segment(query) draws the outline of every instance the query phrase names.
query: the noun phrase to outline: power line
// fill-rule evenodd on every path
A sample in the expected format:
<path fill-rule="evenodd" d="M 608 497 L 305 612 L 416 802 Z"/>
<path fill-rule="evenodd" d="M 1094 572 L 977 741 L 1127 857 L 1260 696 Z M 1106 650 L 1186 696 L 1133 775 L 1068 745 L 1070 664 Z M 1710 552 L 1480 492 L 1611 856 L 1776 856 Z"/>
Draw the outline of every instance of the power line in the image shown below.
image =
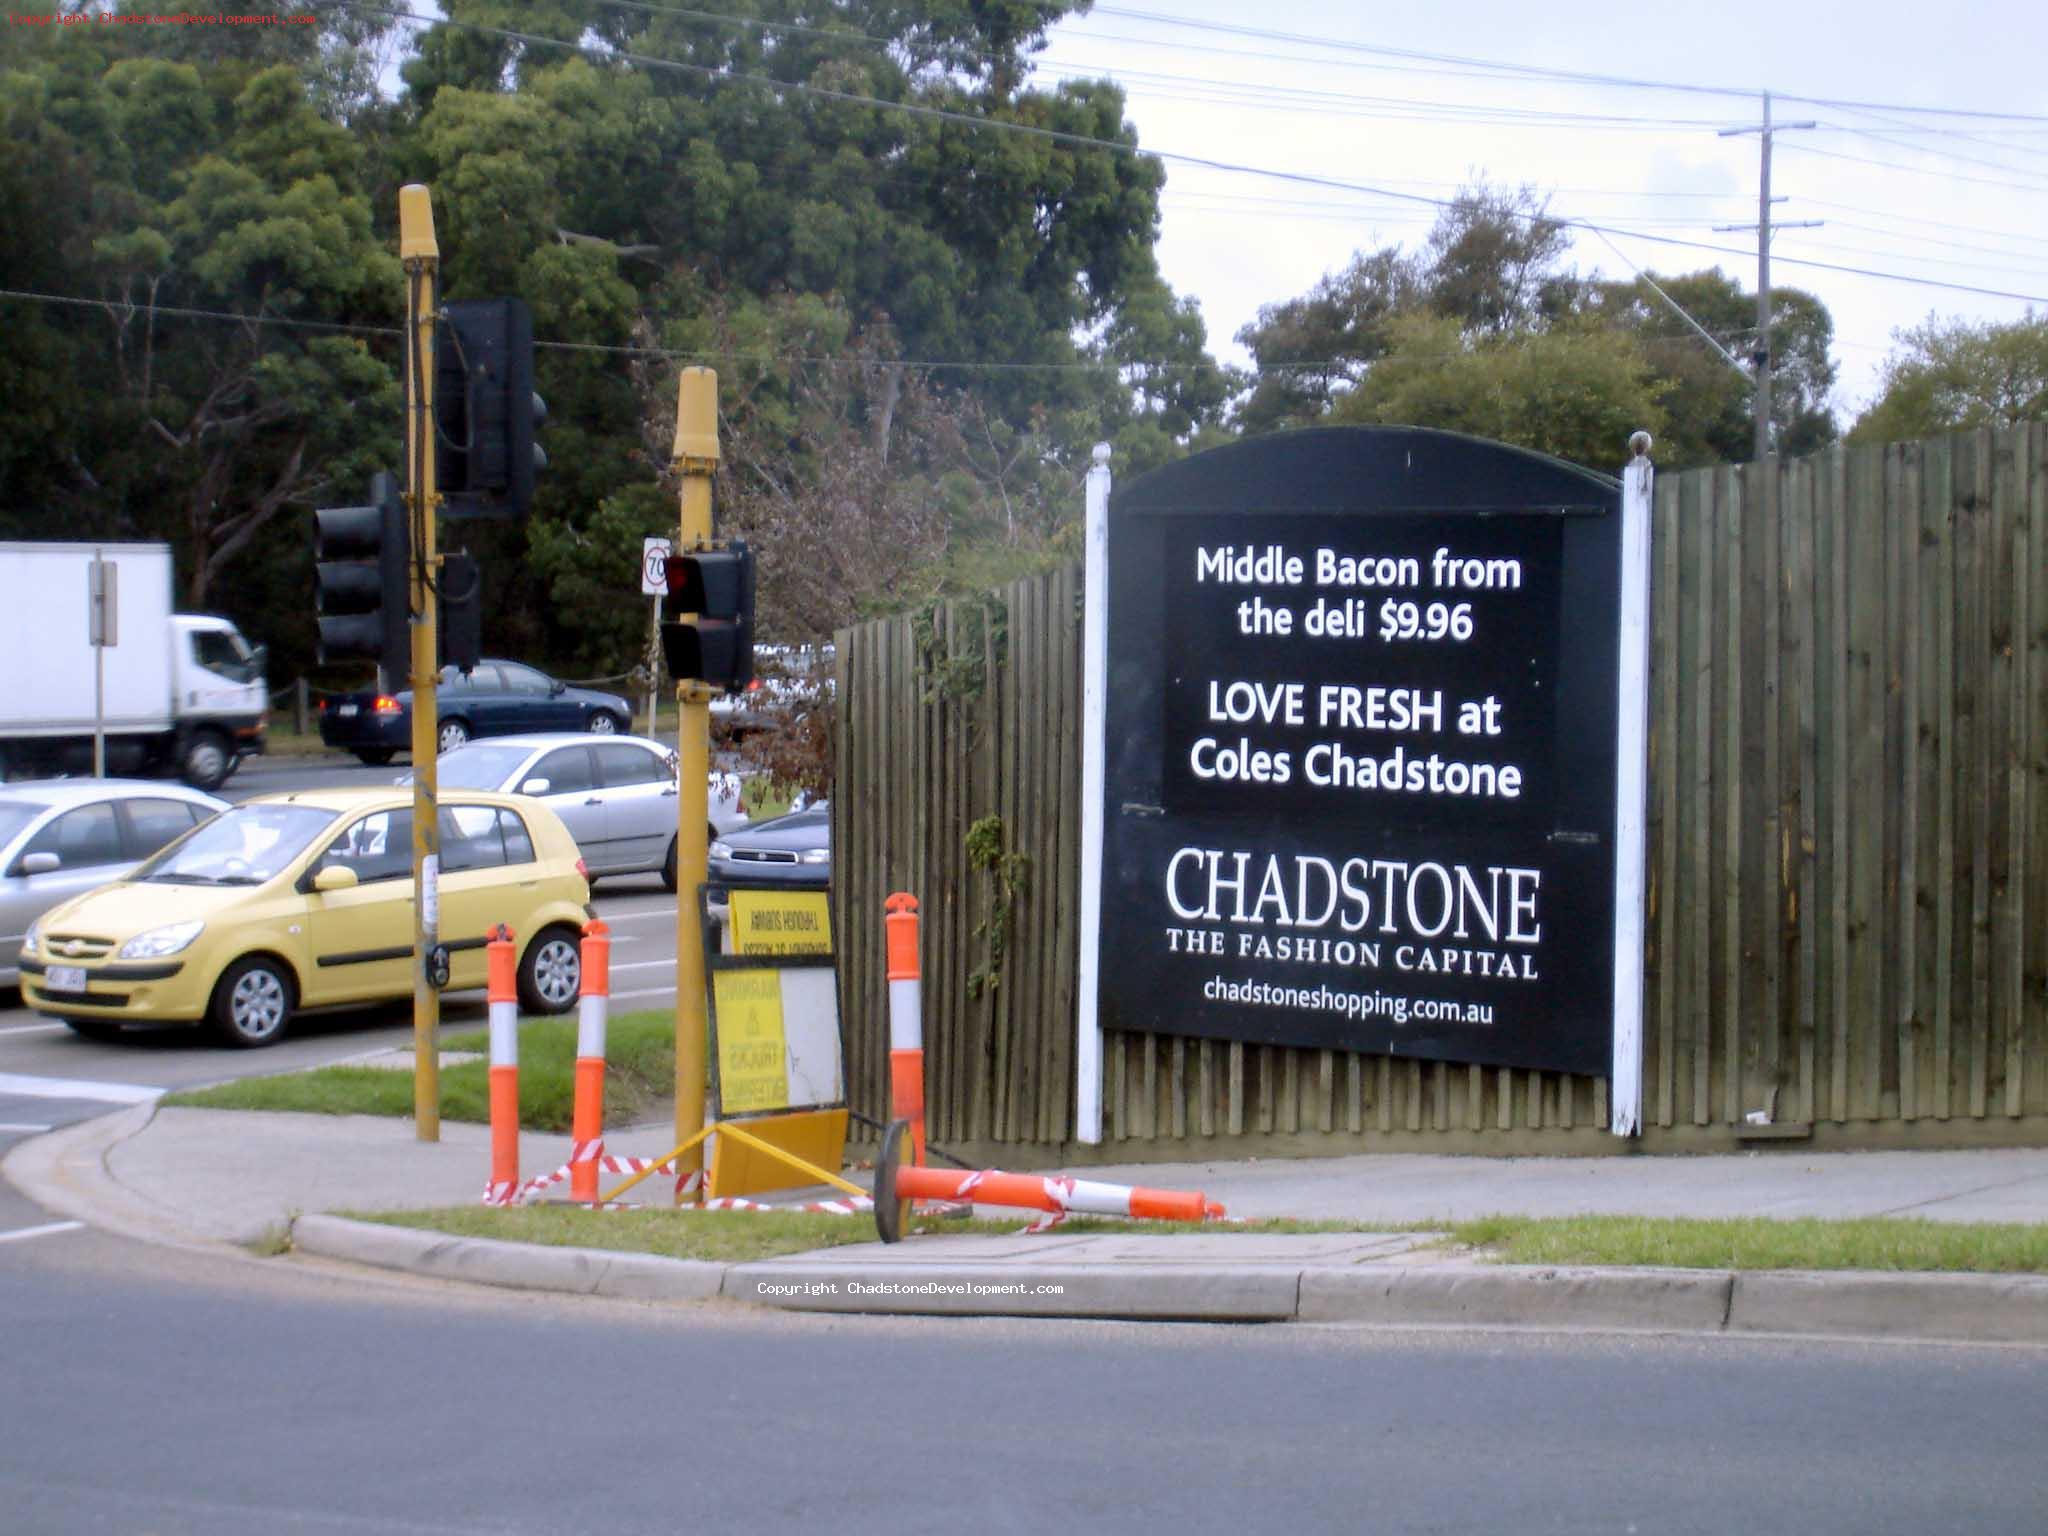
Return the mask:
<path fill-rule="evenodd" d="M 1511 63 L 1464 56 L 1374 45 L 1336 37 L 1307 35 L 1097 4 L 1092 13 L 1197 31 L 1291 42 L 1322 48 L 1480 69 L 1511 76 L 1610 87 L 1753 98 L 1760 93 L 1757 87 L 1710 86 Z M 1932 108 L 1803 96 L 1774 91 L 1780 100 L 1838 108 L 1937 115 L 1992 121 L 2048 124 L 2048 115 L 1997 112 L 1973 109 Z"/>
<path fill-rule="evenodd" d="M 893 101 L 836 89 L 613 48 L 601 49 L 480 23 L 421 16 L 391 7 L 346 0 L 351 8 L 424 25 L 446 25 L 523 44 L 693 75 L 715 84 L 745 84 L 766 90 L 841 102 L 984 131 L 1008 132 L 1071 146 L 1320 188 L 1405 201 L 1443 209 L 1456 207 L 1454 201 L 1311 174 L 1262 168 L 1170 151 L 1141 148 L 1133 144 L 1031 124 L 1014 123 L 920 103 Z M 1785 258 L 1789 264 L 1977 295 L 2048 303 L 2045 297 L 1803 259 Z M 1749 253 L 1702 242 L 1639 233 L 1561 216 L 1513 215 L 1554 223 L 1733 257 Z"/>

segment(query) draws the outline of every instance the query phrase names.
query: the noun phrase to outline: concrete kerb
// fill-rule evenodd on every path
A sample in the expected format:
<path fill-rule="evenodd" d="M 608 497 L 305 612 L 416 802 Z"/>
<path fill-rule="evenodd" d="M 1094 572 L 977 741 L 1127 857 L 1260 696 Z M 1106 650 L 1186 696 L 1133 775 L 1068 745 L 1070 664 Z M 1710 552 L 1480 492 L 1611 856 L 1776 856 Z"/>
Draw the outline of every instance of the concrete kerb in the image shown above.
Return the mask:
<path fill-rule="evenodd" d="M 290 1223 L 295 1246 L 322 1257 L 474 1283 L 653 1301 L 729 1300 L 809 1311 L 1143 1319 L 1271 1320 L 1387 1327 L 1502 1327 L 1956 1341 L 2048 1347 L 2048 1276 L 1513 1267 L 1383 1245 L 1313 1236 L 1236 1261 L 1216 1252 L 1205 1237 L 1180 1239 L 1171 1263 L 1129 1239 L 1123 1248 L 1062 1249 L 1054 1238 L 1046 1251 L 979 1257 L 971 1251 L 896 1252 L 888 1263 L 866 1258 L 856 1248 L 825 1250 L 754 1263 L 728 1264 L 477 1239 L 307 1214 Z M 158 1121 L 157 1106 L 147 1103 L 20 1142 L 4 1159 L 6 1176 L 46 1208 L 132 1238 L 187 1249 L 231 1250 L 273 1235 L 288 1222 L 281 1207 L 260 1221 L 251 1209 L 181 1204 L 154 1183 L 131 1188 L 119 1165 L 161 1173 L 135 1140 Z M 469 1189 L 469 1164 L 464 1160 L 440 1182 Z"/>
<path fill-rule="evenodd" d="M 465 1238 L 328 1216 L 306 1216 L 292 1228 L 296 1247 L 319 1256 L 474 1283 L 653 1301 L 727 1300 L 806 1312 L 1229 1322 L 1295 1322 L 1401 1328 L 1532 1328 L 1602 1332 L 1816 1337 L 2048 1345 L 2048 1277 L 1529 1267 L 1452 1262 L 1424 1267 L 1339 1267 L 1274 1263 L 1214 1266 L 856 1262 L 834 1259 L 831 1249 L 755 1263 L 726 1264 Z"/>

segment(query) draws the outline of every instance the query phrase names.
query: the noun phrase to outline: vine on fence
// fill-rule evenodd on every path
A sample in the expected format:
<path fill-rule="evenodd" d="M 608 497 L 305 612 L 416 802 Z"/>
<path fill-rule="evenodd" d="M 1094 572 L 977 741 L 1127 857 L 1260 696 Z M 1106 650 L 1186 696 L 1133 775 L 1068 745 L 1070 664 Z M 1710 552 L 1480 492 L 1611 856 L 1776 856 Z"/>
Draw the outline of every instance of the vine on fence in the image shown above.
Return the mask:
<path fill-rule="evenodd" d="M 970 998 L 977 999 L 994 991 L 1001 979 L 1014 903 L 1027 890 L 1030 867 L 1030 856 L 1007 849 L 1002 817 L 992 814 L 974 821 L 964 841 L 969 866 L 992 874 L 996 888 L 988 916 L 974 931 L 987 945 L 987 966 L 968 975 L 967 986 Z"/>
<path fill-rule="evenodd" d="M 1008 608 L 998 594 L 986 593 L 958 602 L 955 610 L 959 621 L 954 642 L 949 646 L 939 624 L 943 600 L 933 599 L 910 615 L 913 639 L 926 681 L 924 696 L 928 703 L 958 703 L 981 697 L 987 691 L 989 666 L 1002 664 L 1008 653 Z"/>

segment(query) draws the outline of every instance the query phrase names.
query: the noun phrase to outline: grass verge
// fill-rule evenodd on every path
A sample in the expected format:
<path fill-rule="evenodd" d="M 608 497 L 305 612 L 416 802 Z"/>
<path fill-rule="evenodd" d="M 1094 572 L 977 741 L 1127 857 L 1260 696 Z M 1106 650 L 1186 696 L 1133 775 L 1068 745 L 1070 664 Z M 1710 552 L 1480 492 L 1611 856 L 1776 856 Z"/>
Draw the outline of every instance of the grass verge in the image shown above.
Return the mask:
<path fill-rule="evenodd" d="M 1547 1219 L 1496 1217 L 1454 1225 L 1451 1235 L 1493 1261 L 1522 1265 L 1606 1265 L 1741 1270 L 1847 1270 L 2048 1274 L 2048 1224 L 1966 1224 L 1890 1218 L 1856 1220 L 1768 1219 L 1703 1220 L 1594 1216 Z"/>
<path fill-rule="evenodd" d="M 413 1080 L 409 1071 L 346 1065 L 240 1081 L 165 1096 L 165 1104 L 202 1108 L 409 1117 L 413 1111 Z M 638 1011 L 611 1019 L 607 1037 L 606 1124 L 617 1126 L 643 1118 L 649 1107 L 672 1093 L 674 1077 L 674 1023 L 671 1015 Z M 566 1134 L 572 1123 L 577 1022 L 571 1017 L 525 1020 L 520 1027 L 520 1104 L 522 1129 Z M 489 1123 L 488 1063 L 480 1061 L 445 1065 L 439 1074 L 442 1119 Z M 441 1046 L 448 1051 L 488 1051 L 487 1030 L 465 1030 L 444 1035 Z"/>
<path fill-rule="evenodd" d="M 1506 1264 L 1734 1269 L 1867 1270 L 1973 1273 L 2048 1273 L 2048 1226 L 1937 1223 L 1913 1220 L 1813 1221 L 1494 1217 L 1472 1222 L 1391 1224 L 1333 1221 L 1269 1221 L 1217 1226 L 1081 1218 L 1061 1226 L 1060 1235 L 1125 1232 L 1164 1235 L 1204 1232 L 1212 1235 L 1432 1231 L 1488 1260 Z M 358 1214 L 357 1219 L 483 1238 L 735 1263 L 876 1240 L 872 1219 L 803 1212 L 595 1211 L 559 1204 L 511 1208 L 466 1207 Z M 1014 1235 L 1029 1218 L 1021 1211 L 1016 1219 L 933 1222 L 923 1232 Z"/>

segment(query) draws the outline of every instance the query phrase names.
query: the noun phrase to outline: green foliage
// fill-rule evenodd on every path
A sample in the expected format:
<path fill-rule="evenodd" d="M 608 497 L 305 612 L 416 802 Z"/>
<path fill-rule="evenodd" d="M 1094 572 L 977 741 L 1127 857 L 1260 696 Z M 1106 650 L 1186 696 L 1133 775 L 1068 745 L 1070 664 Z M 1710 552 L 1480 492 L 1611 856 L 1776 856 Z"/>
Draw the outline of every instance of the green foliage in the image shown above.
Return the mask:
<path fill-rule="evenodd" d="M 2029 310 L 2023 319 L 2003 324 L 1943 321 L 1931 316 L 1919 326 L 1895 332 L 1893 350 L 1885 362 L 1879 398 L 1858 417 L 1850 435 L 1858 441 L 1909 441 L 1953 431 L 2016 425 L 2023 421 L 2048 418 L 2048 317 Z"/>
<path fill-rule="evenodd" d="M 1388 351 L 1358 388 L 1338 402 L 1333 421 L 1417 425 L 1467 433 L 1535 450 L 1590 467 L 1609 469 L 1623 462 L 1630 433 L 1641 427 L 1657 433 L 1663 420 L 1649 363 L 1629 338 L 1614 332 L 1582 327 L 1465 339 L 1451 319 L 1404 317 L 1393 324 Z"/>
<path fill-rule="evenodd" d="M 1622 410 L 1658 434 L 1657 462 L 1671 469 L 1750 458 L 1752 381 L 1728 365 L 1651 287 L 1651 280 L 1729 351 L 1743 358 L 1755 350 L 1755 298 L 1716 270 L 1620 283 L 1585 280 L 1563 266 L 1568 234 L 1530 188 L 1508 190 L 1480 185 L 1461 192 L 1441 215 L 1422 249 L 1410 255 L 1393 246 L 1361 254 L 1299 298 L 1261 308 L 1258 321 L 1238 334 L 1257 364 L 1234 418 L 1247 433 L 1331 421 L 1395 421 L 1481 432 L 1606 469 L 1619 462 L 1627 434 L 1608 435 Z M 1834 440 L 1832 321 L 1823 305 L 1802 290 L 1773 288 L 1772 324 L 1774 444 L 1781 453 L 1808 454 Z M 1548 367 L 1584 367 L 1587 374 L 1568 384 L 1545 373 Z"/>
<path fill-rule="evenodd" d="M 986 692 L 991 666 L 999 666 L 1008 653 L 1008 608 L 995 592 L 982 592 L 971 598 L 950 602 L 933 600 L 911 613 L 912 633 L 925 683 L 924 695 L 928 702 L 958 704 L 980 699 Z M 943 621 L 949 613 L 952 621 L 950 633 Z"/>
<path fill-rule="evenodd" d="M 993 887 L 988 915 L 975 929 L 976 936 L 985 940 L 986 964 L 968 975 L 967 988 L 970 999 L 990 995 L 1000 985 L 1014 905 L 1028 887 L 1031 863 L 1029 856 L 1007 848 L 1005 827 L 1000 817 L 992 814 L 973 822 L 964 841 L 969 867 L 990 875 Z"/>

